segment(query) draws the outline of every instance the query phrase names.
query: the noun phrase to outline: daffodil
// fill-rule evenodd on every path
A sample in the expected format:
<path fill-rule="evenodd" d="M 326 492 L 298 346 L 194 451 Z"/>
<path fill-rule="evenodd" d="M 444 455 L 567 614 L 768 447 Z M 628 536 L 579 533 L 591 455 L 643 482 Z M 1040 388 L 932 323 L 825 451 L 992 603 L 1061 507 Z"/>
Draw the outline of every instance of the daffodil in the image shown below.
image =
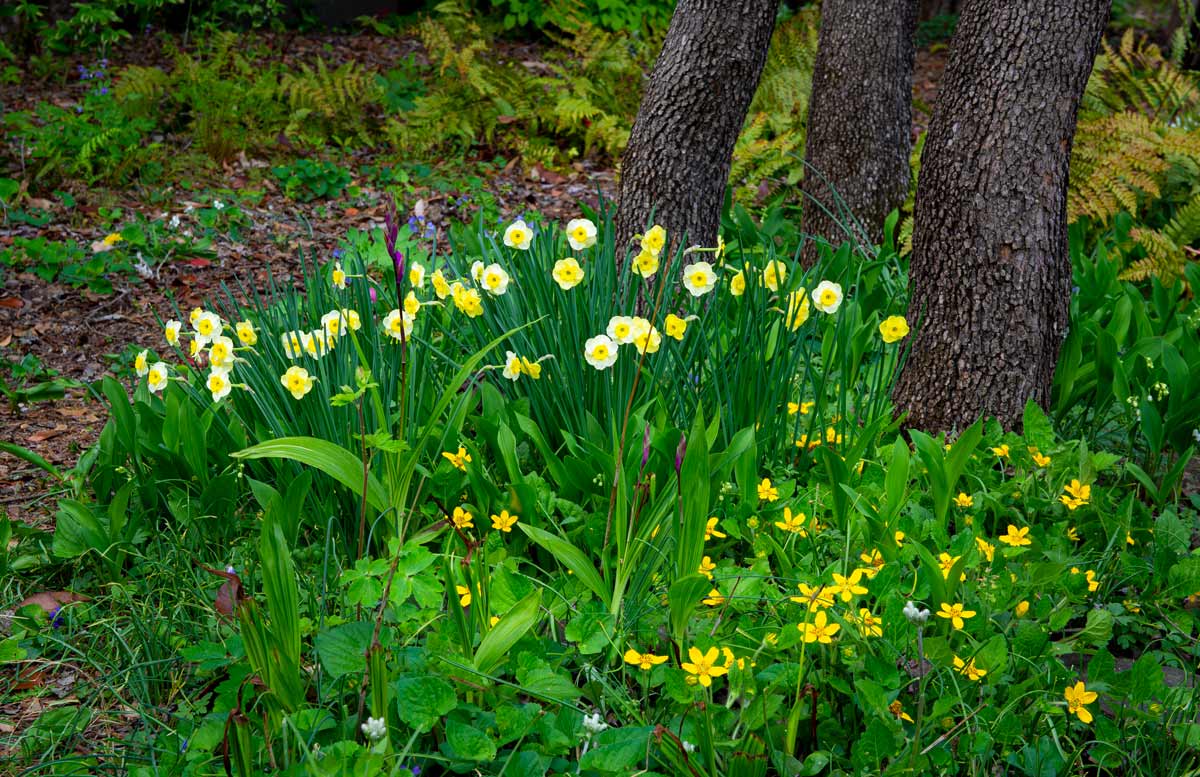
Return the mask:
<path fill-rule="evenodd" d="M 291 359 L 298 359 L 304 352 L 304 340 L 307 336 L 307 333 L 296 331 L 291 331 L 281 334 L 281 342 L 286 356 Z"/>
<path fill-rule="evenodd" d="M 562 291 L 567 291 L 578 285 L 584 278 L 585 274 L 583 269 L 575 258 L 569 257 L 557 261 L 552 270 L 552 277 Z"/>
<path fill-rule="evenodd" d="M 218 368 L 227 368 L 232 366 L 233 362 L 234 342 L 229 338 L 224 336 L 220 336 L 212 339 L 209 354 L 209 360 L 211 365 Z"/>
<path fill-rule="evenodd" d="M 712 679 L 727 674 L 729 667 L 716 664 L 720 654 L 718 649 L 713 647 L 703 654 L 697 647 L 691 646 L 688 652 L 689 662 L 681 663 L 681 668 L 691 676 L 687 679 L 693 683 L 697 682 L 704 687 L 711 687 Z"/>
<path fill-rule="evenodd" d="M 808 643 L 832 644 L 832 637 L 841 629 L 839 624 L 829 622 L 825 611 L 819 609 L 813 617 L 812 622 L 799 624 L 798 627 L 803 634 L 803 642 Z"/>
<path fill-rule="evenodd" d="M 215 313 L 204 311 L 197 319 L 194 325 L 195 339 L 200 343 L 200 347 L 205 347 L 213 338 L 221 335 L 223 327 L 221 320 Z"/>
<path fill-rule="evenodd" d="M 340 262 L 335 262 L 333 270 L 331 274 L 331 282 L 334 288 L 339 289 L 345 289 L 347 286 L 347 275 L 343 269 Z"/>
<path fill-rule="evenodd" d="M 745 293 L 746 285 L 746 279 L 744 271 L 739 271 L 730 279 L 730 292 L 733 297 L 740 297 Z"/>
<path fill-rule="evenodd" d="M 228 377 L 228 373 L 221 370 L 214 370 L 207 376 L 206 385 L 212 396 L 213 401 L 216 402 L 226 397 L 230 392 L 232 387 Z"/>
<path fill-rule="evenodd" d="M 588 364 L 598 370 L 604 370 L 615 364 L 618 354 L 616 343 L 606 335 L 599 335 L 585 340 L 584 349 L 584 356 Z"/>
<path fill-rule="evenodd" d="M 433 272 L 431 276 L 431 282 L 433 286 L 435 294 L 439 300 L 443 300 L 451 294 L 451 287 L 444 277 L 443 272 L 439 269 Z"/>
<path fill-rule="evenodd" d="M 774 502 L 778 500 L 779 496 L 777 488 L 773 486 L 770 479 L 764 477 L 757 487 L 757 496 L 760 501 Z"/>
<path fill-rule="evenodd" d="M 414 291 L 411 290 L 405 295 L 403 308 L 405 312 L 414 317 L 419 313 L 421 304 Z"/>
<path fill-rule="evenodd" d="M 634 259 L 631 267 L 633 272 L 645 279 L 650 279 L 656 274 L 659 267 L 659 262 L 657 254 L 644 250 L 643 249 Z"/>
<path fill-rule="evenodd" d="M 787 310 L 785 314 L 785 321 L 790 330 L 795 331 L 807 321 L 810 315 L 810 303 L 805 289 L 802 287 L 788 294 L 787 301 Z"/>
<path fill-rule="evenodd" d="M 940 610 L 935 614 L 939 617 L 950 620 L 955 630 L 959 630 L 963 629 L 965 624 L 965 620 L 975 616 L 977 611 L 968 610 L 964 609 L 964 605 L 960 603 L 956 603 L 952 605 L 943 602 L 940 606 Z"/>
<path fill-rule="evenodd" d="M 593 222 L 587 219 L 574 219 L 569 221 L 566 227 L 567 239 L 572 249 L 576 251 L 581 251 L 595 244 L 597 236 L 597 227 Z"/>
<path fill-rule="evenodd" d="M 1073 686 L 1068 686 L 1064 691 L 1064 697 L 1068 706 L 1068 714 L 1075 714 L 1082 723 L 1089 724 L 1093 721 L 1093 716 L 1086 706 L 1096 701 L 1098 697 L 1097 692 L 1089 691 L 1081 680 Z"/>
<path fill-rule="evenodd" d="M 630 649 L 625 652 L 623 659 L 627 663 L 633 665 L 644 671 L 649 671 L 655 666 L 664 663 L 668 660 L 668 656 L 659 656 L 650 652 L 644 653 L 640 653 L 634 649 Z"/>
<path fill-rule="evenodd" d="M 812 292 L 812 298 L 815 307 L 822 312 L 831 315 L 837 311 L 843 301 L 843 293 L 840 284 L 825 280 L 820 282 Z"/>
<path fill-rule="evenodd" d="M 146 375 L 148 388 L 153 393 L 158 393 L 164 389 L 168 381 L 168 366 L 163 362 L 159 361 L 149 367 Z"/>
<path fill-rule="evenodd" d="M 486 291 L 494 296 L 503 296 L 506 292 L 510 281 L 510 277 L 506 271 L 497 263 L 493 263 L 484 268 L 481 279 L 481 284 Z"/>
<path fill-rule="evenodd" d="M 777 260 L 773 260 L 768 262 L 763 271 L 763 285 L 773 292 L 777 292 L 787 275 L 786 265 L 782 262 Z"/>
<path fill-rule="evenodd" d="M 1026 527 L 1019 528 L 1012 524 L 1008 524 L 1006 534 L 999 537 L 999 541 L 1014 547 L 1027 546 L 1032 544 L 1032 540 L 1029 538 L 1030 528 Z"/>
<path fill-rule="evenodd" d="M 512 381 L 518 380 L 522 373 L 522 368 L 521 357 L 512 351 L 506 351 L 505 362 L 502 373 L 503 377 Z"/>
<path fill-rule="evenodd" d="M 482 281 L 485 265 L 482 260 L 476 260 L 471 264 L 470 271 L 470 275 L 476 283 L 481 283 Z"/>
<path fill-rule="evenodd" d="M 673 338 L 678 341 L 682 341 L 687 327 L 687 318 L 682 318 L 672 313 L 666 316 L 664 323 L 664 328 L 666 335 Z"/>
<path fill-rule="evenodd" d="M 538 361 L 534 361 L 522 356 L 521 359 L 521 372 L 534 380 L 538 380 L 541 377 L 542 367 Z"/>
<path fill-rule="evenodd" d="M 336 342 L 335 338 L 329 334 L 323 328 L 314 330 L 306 337 L 302 337 L 302 342 L 305 353 L 315 358 L 319 359 L 325 356 L 334 346 Z"/>
<path fill-rule="evenodd" d="M 507 227 L 503 237 L 503 241 L 506 246 L 519 250 L 529 250 L 533 235 L 532 231 L 523 220 L 519 219 Z"/>
<path fill-rule="evenodd" d="M 311 377 L 306 369 L 296 366 L 292 366 L 281 377 L 280 382 L 292 395 L 297 400 L 302 399 L 312 388 L 316 381 L 315 377 Z"/>
<path fill-rule="evenodd" d="M 472 458 L 468 451 L 464 447 L 460 445 L 456 453 L 447 452 L 442 452 L 442 457 L 449 461 L 452 466 L 464 472 L 466 471 L 466 464 L 471 462 Z"/>
<path fill-rule="evenodd" d="M 414 288 L 420 289 L 424 287 L 426 272 L 425 267 L 419 263 L 413 262 L 409 270 L 409 279 L 410 285 Z"/>
<path fill-rule="evenodd" d="M 973 656 L 969 661 L 965 661 L 956 655 L 953 658 L 953 664 L 956 671 L 965 676 L 973 682 L 979 682 L 981 678 L 987 674 L 987 670 L 982 669 L 977 667 Z"/>
<path fill-rule="evenodd" d="M 618 344 L 627 344 L 632 343 L 635 333 L 635 321 L 632 317 L 624 316 L 612 316 L 609 321 L 606 330 L 606 335 Z"/>
<path fill-rule="evenodd" d="M 149 350 L 142 350 L 135 356 L 134 365 L 136 373 L 139 377 L 146 375 L 149 370 L 148 358 Z"/>
<path fill-rule="evenodd" d="M 656 256 L 662 252 L 666 242 L 666 231 L 661 225 L 654 225 L 643 237 L 640 243 L 641 249 Z"/>
<path fill-rule="evenodd" d="M 500 514 L 494 514 L 491 516 L 492 528 L 505 533 L 511 533 L 513 527 L 518 521 L 518 516 L 510 514 L 507 510 L 502 510 Z"/>
<path fill-rule="evenodd" d="M 239 321 L 234 328 L 239 341 L 242 345 L 248 347 L 256 345 L 258 339 L 257 332 L 250 321 Z"/>
<path fill-rule="evenodd" d="M 414 316 L 406 311 L 402 312 L 398 309 L 393 309 L 383 318 L 382 325 L 385 334 L 397 341 L 411 339 L 414 323 Z"/>
<path fill-rule="evenodd" d="M 905 317 L 897 315 L 887 317 L 880 325 L 879 330 L 882 338 L 884 342 L 889 344 L 894 343 L 902 339 L 909 334 L 910 330 Z"/>
<path fill-rule="evenodd" d="M 660 332 L 655 327 L 650 327 L 649 329 L 637 332 L 633 337 L 632 342 L 636 350 L 640 353 L 645 353 L 652 354 L 657 352 L 661 345 L 662 337 Z"/>
<path fill-rule="evenodd" d="M 170 320 L 165 323 L 164 330 L 164 336 L 167 343 L 172 346 L 179 346 L 179 338 L 182 326 L 181 322 L 176 320 Z"/>
<path fill-rule="evenodd" d="M 698 262 L 684 267 L 682 282 L 686 290 L 694 297 L 700 297 L 712 291 L 717 281 L 717 276 L 708 262 Z"/>
<path fill-rule="evenodd" d="M 456 308 L 472 319 L 483 314 L 482 299 L 477 289 L 464 288 L 460 282 L 456 282 L 451 286 L 453 302 Z"/>

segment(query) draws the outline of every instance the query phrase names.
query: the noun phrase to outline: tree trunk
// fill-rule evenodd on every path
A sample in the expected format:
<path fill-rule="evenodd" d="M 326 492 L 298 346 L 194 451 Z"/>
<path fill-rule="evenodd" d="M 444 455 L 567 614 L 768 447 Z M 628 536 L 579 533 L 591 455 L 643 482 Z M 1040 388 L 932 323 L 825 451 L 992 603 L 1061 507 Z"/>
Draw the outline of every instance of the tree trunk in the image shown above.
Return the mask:
<path fill-rule="evenodd" d="M 812 266 L 820 255 L 819 242 L 837 245 L 848 239 L 868 247 L 880 240 L 885 216 L 904 202 L 910 183 L 911 109 L 917 0 L 825 0 L 822 6 L 818 51 L 815 64 L 806 145 L 804 232 L 819 239 L 805 244 L 801 260 L 806 267 Z"/>
<path fill-rule="evenodd" d="M 1110 0 L 965 0 L 924 151 L 915 206 L 909 318 L 918 322 L 911 355 L 893 393 L 899 410 L 909 412 L 907 426 L 933 431 L 961 429 L 982 415 L 996 416 L 1005 428 L 1019 428 L 1027 399 L 1046 403 L 1057 356 L 1067 328 L 1071 278 L 1067 241 L 1066 199 L 1069 163 L 1077 109 L 1107 17 Z"/>
<path fill-rule="evenodd" d="M 710 246 L 715 245 L 721 208 L 730 168 L 732 152 L 765 63 L 779 0 L 679 0 L 644 95 L 622 162 L 616 230 L 618 242 L 617 257 L 621 257 L 632 236 L 643 232 L 650 218 L 667 228 L 671 240 Z"/>

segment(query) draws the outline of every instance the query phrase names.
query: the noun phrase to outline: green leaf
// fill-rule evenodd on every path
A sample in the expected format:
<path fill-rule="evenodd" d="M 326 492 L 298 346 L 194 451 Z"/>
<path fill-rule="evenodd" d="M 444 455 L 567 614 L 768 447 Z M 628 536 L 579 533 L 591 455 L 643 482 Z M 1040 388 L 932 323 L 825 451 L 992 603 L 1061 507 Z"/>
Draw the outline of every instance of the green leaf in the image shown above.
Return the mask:
<path fill-rule="evenodd" d="M 682 508 L 682 526 L 676 540 L 676 577 L 681 578 L 692 573 L 699 568 L 704 549 L 704 534 L 709 510 L 711 482 L 708 461 L 708 445 L 703 410 L 698 406 L 691 431 L 688 436 L 680 472 Z"/>
<path fill-rule="evenodd" d="M 475 666 L 481 673 L 490 674 L 505 660 L 508 652 L 516 642 L 528 632 L 536 622 L 540 613 L 541 590 L 538 589 L 523 599 L 507 612 L 502 615 L 499 621 L 483 638 L 475 654 Z"/>
<path fill-rule="evenodd" d="M 525 523 L 518 523 L 517 527 L 536 543 L 552 554 L 558 562 L 574 573 L 578 580 L 597 595 L 602 601 L 607 602 L 611 595 L 595 567 L 585 554 L 565 539 Z"/>
<path fill-rule="evenodd" d="M 41 456 L 30 450 L 15 444 L 5 441 L 0 441 L 0 452 L 4 452 L 14 456 L 47 472 L 60 481 L 64 479 L 63 475 L 56 467 Z"/>
<path fill-rule="evenodd" d="M 443 716 L 447 714 L 457 706 L 457 700 L 453 686 L 441 678 L 429 676 L 402 676 L 391 684 L 399 716 L 402 721 L 420 733 L 429 732 Z"/>
<path fill-rule="evenodd" d="M 446 727 L 446 739 L 455 757 L 473 761 L 482 762 L 494 760 L 497 752 L 495 741 L 484 732 L 468 724 L 453 720 L 449 720 Z"/>
<path fill-rule="evenodd" d="M 692 614 L 700 602 L 712 588 L 712 582 L 699 573 L 692 573 L 677 580 L 672 584 L 668 592 L 671 632 L 676 644 L 682 644 L 686 628 Z"/>
<path fill-rule="evenodd" d="M 74 500 L 64 499 L 59 502 L 59 508 L 56 514 L 56 524 L 53 545 L 53 554 L 61 558 L 75 558 L 92 550 L 103 552 L 109 547 L 109 539 L 106 531 L 88 505 Z"/>
<path fill-rule="evenodd" d="M 606 730 L 594 736 L 591 749 L 578 761 L 580 768 L 624 775 L 632 773 L 634 766 L 647 755 L 650 737 L 654 731 L 654 727 L 626 727 Z"/>
<path fill-rule="evenodd" d="M 315 639 L 315 646 L 322 665 L 331 678 L 335 680 L 348 674 L 361 674 L 366 668 L 365 655 L 374 631 L 374 623 L 363 621 L 344 624 L 318 634 Z"/>
<path fill-rule="evenodd" d="M 1053 447 L 1055 440 L 1053 429 L 1048 418 L 1032 398 L 1027 401 L 1024 411 L 1023 420 L 1023 433 L 1026 440 L 1029 444 L 1037 448 L 1043 453 Z"/>
<path fill-rule="evenodd" d="M 288 437 L 264 442 L 231 454 L 233 458 L 244 459 L 281 458 L 293 460 L 320 470 L 344 485 L 356 495 L 361 496 L 364 482 L 362 461 L 359 456 L 333 443 L 313 437 Z M 367 502 L 375 509 L 381 512 L 389 508 L 389 499 L 383 487 L 373 475 L 367 474 Z"/>

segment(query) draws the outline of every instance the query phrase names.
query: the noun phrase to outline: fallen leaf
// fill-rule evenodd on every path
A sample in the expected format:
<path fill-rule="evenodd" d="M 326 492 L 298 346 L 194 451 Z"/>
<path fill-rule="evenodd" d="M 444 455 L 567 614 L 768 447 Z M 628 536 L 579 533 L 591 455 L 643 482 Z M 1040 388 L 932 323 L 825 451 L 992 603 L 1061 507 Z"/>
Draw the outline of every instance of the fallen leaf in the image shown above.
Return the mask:
<path fill-rule="evenodd" d="M 0 299 L 0 307 L 11 309 L 19 309 L 23 307 L 24 303 L 23 299 L 15 297 L 5 297 Z"/>
<path fill-rule="evenodd" d="M 28 439 L 32 442 L 43 442 L 59 435 L 68 430 L 67 425 L 57 425 L 52 429 L 43 430 L 32 435 Z"/>
<path fill-rule="evenodd" d="M 31 605 L 37 605 L 43 608 L 48 614 L 61 607 L 76 602 L 89 601 L 90 597 L 69 591 L 49 591 L 35 594 L 28 597 L 17 605 L 16 609 Z"/>
<path fill-rule="evenodd" d="M 225 578 L 226 580 L 219 588 L 214 603 L 214 607 L 221 615 L 232 619 L 236 607 L 245 598 L 242 594 L 242 584 L 239 577 L 236 573 L 214 569 L 200 563 L 201 568 L 208 572 Z"/>

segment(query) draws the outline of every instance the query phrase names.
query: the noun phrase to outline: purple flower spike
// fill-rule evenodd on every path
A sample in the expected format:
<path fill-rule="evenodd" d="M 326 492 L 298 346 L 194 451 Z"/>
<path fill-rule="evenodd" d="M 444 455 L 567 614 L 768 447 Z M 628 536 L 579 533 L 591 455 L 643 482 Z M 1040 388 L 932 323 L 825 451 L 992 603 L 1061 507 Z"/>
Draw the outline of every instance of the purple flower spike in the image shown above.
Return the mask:
<path fill-rule="evenodd" d="M 676 451 L 675 462 L 675 469 L 678 476 L 680 473 L 683 460 L 686 450 L 686 435 L 682 435 Z"/>

